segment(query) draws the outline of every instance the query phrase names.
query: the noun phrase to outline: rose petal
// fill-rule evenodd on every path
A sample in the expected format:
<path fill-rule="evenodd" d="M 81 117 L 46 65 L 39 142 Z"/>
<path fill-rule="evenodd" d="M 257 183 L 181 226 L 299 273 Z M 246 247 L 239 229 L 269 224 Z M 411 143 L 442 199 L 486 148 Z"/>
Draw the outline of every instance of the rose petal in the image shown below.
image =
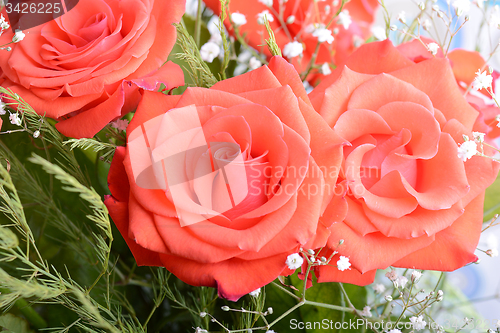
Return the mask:
<path fill-rule="evenodd" d="M 465 213 L 453 223 L 451 227 L 447 228 L 436 234 L 434 242 L 428 246 L 420 250 L 410 254 L 397 261 L 393 266 L 429 270 L 452 271 L 478 259 L 474 253 L 478 242 L 482 227 L 484 194 L 480 194 L 465 208 Z"/>

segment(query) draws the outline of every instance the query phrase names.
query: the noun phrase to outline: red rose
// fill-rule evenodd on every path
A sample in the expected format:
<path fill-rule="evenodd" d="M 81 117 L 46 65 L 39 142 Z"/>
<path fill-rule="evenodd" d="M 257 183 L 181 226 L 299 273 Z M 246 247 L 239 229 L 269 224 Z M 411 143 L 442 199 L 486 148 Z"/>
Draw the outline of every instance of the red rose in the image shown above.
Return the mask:
<path fill-rule="evenodd" d="M 301 82 L 293 67 L 280 57 L 274 57 L 269 65 L 243 75 L 219 82 L 211 88 L 188 88 L 181 97 L 146 92 L 128 129 L 127 147 L 116 149 L 108 180 L 112 195 L 105 202 L 115 223 L 125 239 L 139 265 L 164 266 L 183 281 L 192 285 L 217 287 L 221 296 L 234 300 L 274 280 L 286 267 L 287 256 L 299 249 L 324 246 L 329 235 L 329 219 L 318 220 L 332 196 L 325 191 L 326 187 L 334 188 L 341 160 L 342 141 L 313 109 Z"/>
<path fill-rule="evenodd" d="M 130 0 L 126 1 L 106 0 L 80 0 L 77 6 L 67 13 L 47 23 L 24 31 L 26 37 L 17 44 L 10 44 L 13 48 L 11 52 L 0 51 L 0 66 L 6 79 L 3 86 L 17 93 L 39 113 L 61 121 L 55 126 L 65 135 L 79 138 L 93 136 L 112 120 L 134 110 L 140 98 L 140 88 L 154 90 L 159 83 L 164 83 L 169 89 L 183 84 L 183 75 L 179 66 L 170 62 L 163 65 L 176 40 L 176 32 L 171 23 L 179 21 L 184 12 L 185 0 Z M 10 42 L 13 36 L 13 32 L 7 31 L 0 38 L 0 45 Z"/>
<path fill-rule="evenodd" d="M 374 19 L 374 14 L 378 4 L 378 0 L 351 0 L 344 7 L 344 11 L 350 16 L 351 22 L 346 29 L 338 18 L 334 18 L 340 6 L 341 1 L 336 5 L 332 5 L 332 2 L 325 2 L 305 0 L 274 1 L 270 0 L 272 7 L 268 7 L 264 4 L 265 0 L 260 1 L 254 0 L 230 0 L 229 13 L 239 13 L 245 15 L 247 23 L 239 27 L 239 31 L 250 46 L 270 56 L 264 41 L 268 36 L 264 25 L 258 23 L 258 14 L 268 10 L 273 17 L 270 25 L 274 32 L 278 46 L 283 50 L 287 44 L 296 41 L 302 44 L 304 48 L 302 57 L 297 56 L 289 59 L 300 73 L 307 68 L 318 44 L 318 38 L 314 36 L 314 28 L 325 26 L 334 38 L 332 43 L 321 42 L 315 64 L 321 65 L 325 63 L 334 64 L 340 64 L 346 59 L 348 55 L 370 35 L 370 26 Z M 205 0 L 206 5 L 217 14 L 220 12 L 220 0 Z M 232 31 L 229 19 L 225 23 L 229 30 Z M 282 21 L 277 17 L 282 13 Z"/>
<path fill-rule="evenodd" d="M 309 95 L 316 109 L 336 132 L 352 145 L 344 147 L 344 163 L 339 177 L 338 186 L 345 189 L 345 195 L 335 198 L 332 204 L 347 206 L 347 214 L 339 217 L 330 230 L 332 234 L 328 242 L 329 249 L 336 249 L 340 239 L 346 240 L 338 250 L 339 254 L 350 258 L 351 265 L 362 272 L 394 266 L 430 270 L 451 271 L 477 259 L 474 254 L 479 238 L 482 224 L 484 191 L 496 178 L 499 165 L 488 158 L 474 156 L 464 163 L 457 155 L 458 145 L 464 142 L 462 134 L 470 135 L 479 113 L 463 98 L 447 59 L 431 58 L 415 63 L 405 56 L 388 41 L 365 44 L 347 60 L 345 67 L 339 68 Z M 338 270 L 323 266 L 318 272 L 320 281 L 335 280 Z"/>

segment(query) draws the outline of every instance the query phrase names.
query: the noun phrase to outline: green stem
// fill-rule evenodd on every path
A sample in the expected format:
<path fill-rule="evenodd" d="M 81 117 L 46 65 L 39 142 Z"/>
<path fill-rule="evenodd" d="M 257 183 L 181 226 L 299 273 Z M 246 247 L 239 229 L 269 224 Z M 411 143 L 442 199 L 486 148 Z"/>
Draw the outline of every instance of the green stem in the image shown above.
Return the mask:
<path fill-rule="evenodd" d="M 200 48 L 200 37 L 201 33 L 202 17 L 202 0 L 198 0 L 197 17 L 196 16 L 195 29 L 195 35 L 194 33 L 195 42 L 198 48 Z"/>
<path fill-rule="evenodd" d="M 39 329 L 47 328 L 47 323 L 29 304 L 25 299 L 18 299 L 14 304 L 20 311 L 23 315 L 34 328 Z M 4 292 L 3 289 L 2 292 Z"/>
<path fill-rule="evenodd" d="M 268 328 L 270 328 L 278 322 L 284 318 L 289 314 L 294 311 L 298 308 L 305 304 L 307 301 L 306 302 L 305 300 L 298 303 L 294 306 L 285 312 L 280 316 L 268 325 Z"/>
<path fill-rule="evenodd" d="M 343 312 L 355 313 L 356 311 L 357 310 L 353 308 L 340 306 L 322 303 L 305 300 L 303 304 L 310 305 L 335 310 Z"/>
<path fill-rule="evenodd" d="M 288 294 L 296 299 L 300 301 L 301 299 L 300 297 L 296 295 L 292 292 L 288 290 L 279 284 L 273 281 L 272 284 Z"/>

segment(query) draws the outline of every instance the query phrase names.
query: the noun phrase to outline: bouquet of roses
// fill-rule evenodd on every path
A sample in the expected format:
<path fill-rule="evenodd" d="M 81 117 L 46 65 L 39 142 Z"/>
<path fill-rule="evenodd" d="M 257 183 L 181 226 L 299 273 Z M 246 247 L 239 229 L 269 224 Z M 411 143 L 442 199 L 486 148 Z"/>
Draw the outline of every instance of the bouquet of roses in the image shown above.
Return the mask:
<path fill-rule="evenodd" d="M 497 144 L 500 110 L 495 94 L 495 80 L 500 76 L 479 53 L 450 47 L 475 5 L 489 22 L 499 9 L 483 1 L 456 0 L 444 8 L 432 1 L 419 2 L 412 22 L 402 12 L 391 22 L 390 6 L 375 0 L 328 1 L 304 0 L 211 0 L 192 2 L 181 0 L 145 0 L 15 1 L 4 3 L 0 25 L 0 109 L 2 132 L 0 138 L 0 251 L 0 326 L 12 332 L 31 332 L 49 328 L 61 332 L 282 332 L 298 329 L 304 332 L 352 330 L 381 332 L 452 331 L 436 316 L 445 292 L 461 298 L 461 293 L 445 282 L 445 273 L 479 261 L 476 254 L 481 232 L 495 225 L 498 205 L 494 184 L 500 167 Z M 385 26 L 374 25 L 376 11 L 385 15 Z M 499 252 L 492 248 L 482 251 L 493 258 Z M 445 33 L 431 30 L 433 25 L 443 24 Z M 474 324 L 467 317 L 463 327 Z"/>

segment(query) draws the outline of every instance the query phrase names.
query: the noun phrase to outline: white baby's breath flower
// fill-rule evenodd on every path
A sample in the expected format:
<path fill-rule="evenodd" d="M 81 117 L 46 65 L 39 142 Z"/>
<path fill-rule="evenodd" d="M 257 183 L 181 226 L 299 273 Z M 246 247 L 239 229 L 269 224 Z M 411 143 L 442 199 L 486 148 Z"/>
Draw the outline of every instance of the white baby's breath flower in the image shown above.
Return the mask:
<path fill-rule="evenodd" d="M 257 1 L 263 4 L 268 7 L 272 7 L 273 5 L 273 0 L 259 0 Z"/>
<path fill-rule="evenodd" d="M 474 89 L 478 90 L 483 89 L 487 89 L 491 87 L 492 86 L 492 82 L 493 78 L 485 69 L 482 73 L 480 69 L 475 73 L 476 75 L 472 85 Z"/>
<path fill-rule="evenodd" d="M 379 283 L 372 286 L 372 287 L 374 291 L 376 294 L 380 294 L 384 292 L 386 289 L 384 285 Z"/>
<path fill-rule="evenodd" d="M 293 42 L 288 43 L 284 46 L 283 53 L 284 56 L 290 59 L 298 56 L 302 55 L 304 49 L 302 43 L 301 43 L 297 41 L 293 41 Z"/>
<path fill-rule="evenodd" d="M 387 39 L 386 29 L 380 26 L 375 26 L 371 28 L 371 31 L 375 39 L 379 40 L 383 40 Z"/>
<path fill-rule="evenodd" d="M 428 31 L 432 28 L 432 24 L 430 20 L 429 19 L 425 19 L 422 24 L 422 26 L 424 30 Z"/>
<path fill-rule="evenodd" d="M 199 327 L 198 326 L 195 330 L 195 333 L 208 333 L 208 331 Z"/>
<path fill-rule="evenodd" d="M 211 42 L 209 41 L 202 46 L 200 50 L 200 54 L 202 59 L 203 60 L 210 63 L 219 55 L 221 50 L 219 46 L 215 42 Z"/>
<path fill-rule="evenodd" d="M 470 11 L 470 0 L 455 0 L 452 4 L 452 6 L 455 10 L 456 15 L 459 17 L 466 13 Z"/>
<path fill-rule="evenodd" d="M 261 288 L 259 288 L 249 293 L 250 296 L 255 297 L 255 298 L 259 296 L 261 292 Z"/>
<path fill-rule="evenodd" d="M 464 162 L 465 162 L 472 157 L 477 153 L 477 145 L 475 141 L 470 140 L 461 144 L 458 148 L 458 157 Z"/>
<path fill-rule="evenodd" d="M 247 23 L 246 16 L 243 14 L 236 12 L 231 14 L 231 20 L 232 20 L 234 25 L 237 27 L 241 26 Z"/>
<path fill-rule="evenodd" d="M 316 28 L 321 27 L 325 27 L 324 25 L 320 24 L 311 24 L 313 23 L 309 24 L 304 28 L 304 33 L 308 34 L 312 34 L 316 29 Z"/>
<path fill-rule="evenodd" d="M 18 114 L 19 113 L 11 113 L 9 117 L 10 123 L 14 125 L 21 126 L 22 123 L 20 118 Z"/>
<path fill-rule="evenodd" d="M 264 25 L 265 23 L 265 19 L 266 17 L 268 22 L 272 22 L 274 21 L 274 17 L 267 9 L 257 14 L 257 23 L 260 25 Z"/>
<path fill-rule="evenodd" d="M 482 143 L 484 142 L 485 134 L 486 133 L 476 132 L 472 132 L 473 138 L 474 141 L 478 143 Z"/>
<path fill-rule="evenodd" d="M 498 29 L 499 27 L 500 29 L 500 8 L 498 5 L 493 7 L 493 10 L 491 10 L 488 18 L 487 21 L 489 25 L 490 26 Z"/>
<path fill-rule="evenodd" d="M 294 15 L 290 15 L 286 20 L 286 24 L 293 24 L 295 21 L 296 17 Z"/>
<path fill-rule="evenodd" d="M 338 16 L 338 20 L 337 23 L 343 26 L 343 28 L 347 30 L 352 22 L 351 16 L 349 14 L 348 10 L 344 10 L 340 12 Z"/>
<path fill-rule="evenodd" d="M 25 38 L 25 34 L 20 30 L 16 30 L 16 31 L 12 39 L 13 44 L 14 43 L 17 43 L 21 41 Z"/>
<path fill-rule="evenodd" d="M 332 73 L 332 72 L 328 63 L 326 61 L 320 68 L 320 73 L 324 75 L 328 75 Z"/>
<path fill-rule="evenodd" d="M 318 42 L 323 43 L 321 42 L 326 42 L 329 44 L 331 44 L 333 42 L 334 38 L 332 35 L 332 31 L 323 27 L 319 27 L 314 30 L 312 34 L 313 36 L 318 38 Z"/>
<path fill-rule="evenodd" d="M 372 314 L 370 310 L 371 310 L 371 307 L 367 306 L 365 306 L 362 311 L 361 314 L 364 317 L 372 317 Z"/>
<path fill-rule="evenodd" d="M 420 279 L 422 275 L 423 274 L 419 271 L 415 270 L 412 273 L 411 277 L 411 281 L 414 283 L 417 283 Z"/>
<path fill-rule="evenodd" d="M 417 331 L 419 330 L 423 330 L 427 324 L 423 319 L 423 316 L 421 315 L 417 316 L 419 317 L 414 316 L 410 318 L 410 322 L 412 323 L 413 327 L 413 329 Z"/>
<path fill-rule="evenodd" d="M 251 57 L 249 61 L 249 68 L 252 70 L 256 69 L 262 66 L 262 62 L 255 57 Z"/>
<path fill-rule="evenodd" d="M 213 42 L 217 44 L 218 45 L 222 45 L 222 37 L 220 33 L 219 27 L 221 23 L 219 17 L 214 15 L 212 17 L 207 24 L 207 29 L 209 30 L 210 36 L 209 42 Z"/>
<path fill-rule="evenodd" d="M 408 283 L 408 279 L 404 276 L 398 276 L 394 282 L 393 280 L 393 282 L 396 287 L 404 288 L 407 283 Z"/>
<path fill-rule="evenodd" d="M 339 260 L 337 262 L 337 266 L 338 270 L 342 271 L 350 269 L 351 263 L 349 262 L 349 258 L 344 256 L 340 256 Z"/>
<path fill-rule="evenodd" d="M 406 15 L 405 11 L 401 11 L 398 15 L 397 18 L 401 23 L 406 24 Z"/>
<path fill-rule="evenodd" d="M 304 260 L 300 254 L 299 253 L 295 253 L 288 256 L 285 262 L 289 269 L 294 270 L 302 266 Z"/>
<path fill-rule="evenodd" d="M 41 131 L 37 130 L 33 133 L 33 137 L 36 139 L 40 136 L 40 132 Z"/>
<path fill-rule="evenodd" d="M 0 28 L 3 30 L 7 30 L 10 26 L 3 15 L 3 13 L 0 18 Z"/>
<path fill-rule="evenodd" d="M 0 115 L 5 115 L 6 113 L 6 109 L 5 109 L 7 105 L 4 102 L 0 101 Z"/>
<path fill-rule="evenodd" d="M 429 43 L 428 45 L 427 43 L 427 48 L 429 52 L 433 55 L 435 55 L 437 54 L 439 49 L 439 45 L 436 43 Z"/>

